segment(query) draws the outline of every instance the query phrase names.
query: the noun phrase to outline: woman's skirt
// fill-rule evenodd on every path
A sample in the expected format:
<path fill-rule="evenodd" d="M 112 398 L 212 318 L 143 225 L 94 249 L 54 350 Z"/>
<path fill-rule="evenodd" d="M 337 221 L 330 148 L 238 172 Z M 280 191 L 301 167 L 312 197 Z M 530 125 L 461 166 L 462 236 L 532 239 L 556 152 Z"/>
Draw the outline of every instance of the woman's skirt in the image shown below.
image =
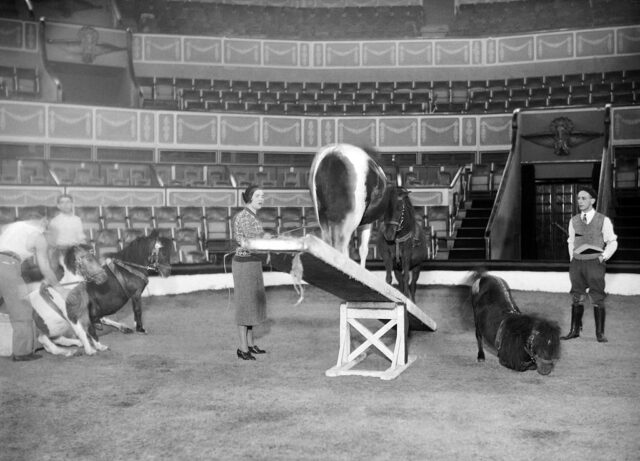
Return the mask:
<path fill-rule="evenodd" d="M 266 320 L 266 297 L 262 269 L 262 261 L 256 257 L 234 257 L 232 263 L 232 269 L 234 285 L 234 293 L 235 317 L 237 325 L 243 325 L 250 326 L 259 324 Z"/>

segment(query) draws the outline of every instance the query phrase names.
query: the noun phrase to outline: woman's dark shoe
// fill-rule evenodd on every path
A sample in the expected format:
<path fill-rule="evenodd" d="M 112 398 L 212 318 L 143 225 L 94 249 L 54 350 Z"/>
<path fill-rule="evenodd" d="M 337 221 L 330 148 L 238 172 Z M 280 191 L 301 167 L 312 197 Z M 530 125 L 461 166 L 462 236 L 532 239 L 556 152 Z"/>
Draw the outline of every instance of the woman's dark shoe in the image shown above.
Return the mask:
<path fill-rule="evenodd" d="M 244 352 L 239 349 L 237 351 L 237 357 L 243 360 L 256 360 L 254 356 L 250 353 L 252 352 Z"/>
<path fill-rule="evenodd" d="M 255 354 L 262 354 L 266 353 L 266 351 L 261 349 L 257 346 L 252 346 L 248 348 L 250 352 L 251 352 Z"/>

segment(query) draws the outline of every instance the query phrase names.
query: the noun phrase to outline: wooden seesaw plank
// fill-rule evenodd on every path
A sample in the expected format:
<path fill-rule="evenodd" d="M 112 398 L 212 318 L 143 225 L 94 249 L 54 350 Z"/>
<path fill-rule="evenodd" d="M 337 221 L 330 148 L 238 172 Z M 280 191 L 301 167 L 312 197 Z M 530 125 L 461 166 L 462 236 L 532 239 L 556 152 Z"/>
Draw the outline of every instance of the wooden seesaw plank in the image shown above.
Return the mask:
<path fill-rule="evenodd" d="M 434 331 L 438 328 L 436 322 L 410 300 L 399 291 L 355 262 L 313 235 L 297 238 L 252 239 L 247 243 L 247 248 L 252 251 L 262 253 L 271 253 L 271 264 L 277 269 L 283 272 L 290 272 L 293 259 L 299 253 L 303 271 L 302 279 L 308 283 L 324 290 L 348 302 L 391 302 L 404 304 L 408 313 L 411 314 L 418 323 Z"/>

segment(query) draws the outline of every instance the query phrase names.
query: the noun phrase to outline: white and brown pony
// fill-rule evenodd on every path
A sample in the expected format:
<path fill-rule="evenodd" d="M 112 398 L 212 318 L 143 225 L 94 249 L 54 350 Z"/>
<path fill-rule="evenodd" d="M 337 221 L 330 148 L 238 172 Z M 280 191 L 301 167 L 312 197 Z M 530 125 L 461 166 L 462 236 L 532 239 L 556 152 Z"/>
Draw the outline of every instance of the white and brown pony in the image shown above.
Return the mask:
<path fill-rule="evenodd" d="M 315 156 L 310 170 L 309 187 L 324 241 L 349 257 L 349 242 L 356 229 L 361 228 L 359 252 L 361 266 L 365 267 L 372 224 L 384 214 L 392 199 L 397 186 L 388 180 L 381 166 L 364 150 L 356 146 L 345 144 L 334 144 L 323 147 Z"/>
<path fill-rule="evenodd" d="M 83 280 L 75 285 L 69 293 L 65 301 L 60 294 L 43 281 L 38 289 L 30 293 L 28 297 L 34 311 L 33 317 L 38 330 L 38 340 L 47 352 L 56 355 L 70 356 L 75 354 L 75 350 L 67 348 L 72 346 L 83 347 L 85 354 L 92 355 L 99 351 L 107 350 L 107 346 L 101 344 L 96 337 L 90 334 L 91 322 L 89 311 L 89 298 L 86 288 L 87 281 L 93 283 L 102 284 L 107 281 L 107 274 L 87 245 L 78 245 L 67 250 L 65 257 L 65 266 L 71 269 L 72 274 L 80 276 Z"/>

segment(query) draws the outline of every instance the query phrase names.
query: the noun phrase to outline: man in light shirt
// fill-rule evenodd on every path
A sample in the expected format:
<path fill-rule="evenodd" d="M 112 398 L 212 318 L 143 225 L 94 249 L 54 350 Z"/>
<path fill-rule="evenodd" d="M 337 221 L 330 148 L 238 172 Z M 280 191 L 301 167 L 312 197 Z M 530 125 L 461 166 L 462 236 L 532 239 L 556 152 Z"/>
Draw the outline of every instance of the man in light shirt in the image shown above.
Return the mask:
<path fill-rule="evenodd" d="M 582 319 L 587 288 L 593 305 L 597 342 L 607 342 L 604 332 L 605 324 L 605 283 L 606 261 L 610 259 L 616 250 L 618 245 L 611 220 L 593 208 L 596 202 L 597 194 L 591 187 L 581 185 L 578 189 L 577 200 L 580 213 L 572 217 L 569 226 L 568 248 L 570 260 L 570 268 L 569 272 L 571 284 L 572 305 L 570 333 L 560 338 L 566 340 L 578 337 L 582 326 Z"/>
<path fill-rule="evenodd" d="M 48 242 L 44 235 L 46 224 L 46 218 L 27 221 L 18 221 L 7 225 L 0 235 L 0 294 L 4 299 L 13 331 L 12 341 L 13 361 L 30 361 L 42 357 L 34 353 L 38 344 L 36 340 L 36 328 L 32 317 L 33 311 L 31 306 L 27 299 L 28 289 L 22 276 L 21 270 L 22 262 L 34 256 L 45 281 L 66 299 L 68 291 L 60 285 L 54 272 L 49 264 L 48 253 Z"/>
<path fill-rule="evenodd" d="M 50 221 L 48 229 L 52 249 L 51 264 L 53 268 L 58 268 L 66 250 L 75 245 L 86 243 L 86 237 L 81 219 L 73 213 L 73 198 L 67 194 L 61 194 L 57 200 L 57 206 L 60 212 Z"/>

